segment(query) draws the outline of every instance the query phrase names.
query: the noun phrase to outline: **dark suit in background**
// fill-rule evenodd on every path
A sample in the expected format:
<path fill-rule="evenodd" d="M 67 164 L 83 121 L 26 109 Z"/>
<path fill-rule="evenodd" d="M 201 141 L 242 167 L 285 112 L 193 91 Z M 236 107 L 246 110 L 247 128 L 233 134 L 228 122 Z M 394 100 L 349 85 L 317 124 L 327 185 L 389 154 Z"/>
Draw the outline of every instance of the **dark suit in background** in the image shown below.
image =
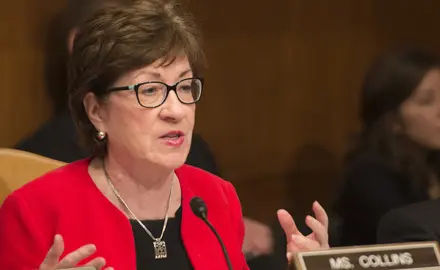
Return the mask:
<path fill-rule="evenodd" d="M 378 227 L 377 238 L 378 243 L 396 243 L 403 242 L 426 241 L 440 241 L 440 200 L 435 200 L 431 201 L 427 201 L 410 205 L 397 209 L 391 211 L 383 217 Z"/>
<path fill-rule="evenodd" d="M 391 210 L 399 208 L 417 202 L 428 200 L 428 196 L 427 192 L 422 194 L 417 193 L 408 185 L 404 175 L 398 172 L 378 155 L 371 153 L 364 153 L 353 161 L 347 166 L 344 185 L 335 210 L 342 220 L 341 237 L 341 245 L 343 246 L 375 244 L 378 224 L 383 216 Z"/>

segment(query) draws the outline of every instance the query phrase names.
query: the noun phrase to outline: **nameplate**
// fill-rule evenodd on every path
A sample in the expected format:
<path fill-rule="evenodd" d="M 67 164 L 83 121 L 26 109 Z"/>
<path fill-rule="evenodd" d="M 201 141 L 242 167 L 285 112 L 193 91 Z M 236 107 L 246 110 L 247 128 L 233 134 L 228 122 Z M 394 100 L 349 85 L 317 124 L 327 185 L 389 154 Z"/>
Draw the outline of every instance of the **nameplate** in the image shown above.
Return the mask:
<path fill-rule="evenodd" d="M 332 248 L 325 250 L 301 252 L 297 253 L 294 257 L 294 262 L 291 269 L 304 270 L 340 270 L 363 269 L 394 269 L 431 270 L 436 269 L 440 270 L 440 256 L 437 242 L 419 242 L 417 243 L 410 243 L 363 246 Z"/>

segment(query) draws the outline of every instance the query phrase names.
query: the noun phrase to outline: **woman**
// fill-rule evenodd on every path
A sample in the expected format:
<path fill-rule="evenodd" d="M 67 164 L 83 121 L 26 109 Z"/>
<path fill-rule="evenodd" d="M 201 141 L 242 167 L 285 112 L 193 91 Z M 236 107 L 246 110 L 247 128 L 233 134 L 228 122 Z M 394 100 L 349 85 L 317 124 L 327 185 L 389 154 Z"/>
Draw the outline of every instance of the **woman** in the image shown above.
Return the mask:
<path fill-rule="evenodd" d="M 31 269 L 50 270 L 90 264 L 98 269 L 228 269 L 219 242 L 206 224 L 192 213 L 189 201 L 197 195 L 204 200 L 209 211 L 208 218 L 222 238 L 234 269 L 248 269 L 241 249 L 244 231 L 240 204 L 236 192 L 231 184 L 204 171 L 183 164 L 189 151 L 194 124 L 195 104 L 202 94 L 203 79 L 199 77 L 202 57 L 195 27 L 187 15 L 175 5 L 157 0 L 151 0 L 102 9 L 80 27 L 75 41 L 70 64 L 69 102 L 79 132 L 85 145 L 94 153 L 93 157 L 73 163 L 45 175 L 16 191 L 6 199 L 0 210 L 0 269 Z M 317 218 L 308 217 L 307 223 L 315 232 L 307 237 L 299 233 L 291 216 L 283 210 L 278 211 L 279 220 L 288 237 L 288 257 L 299 250 L 327 248 L 327 217 L 325 212 L 316 202 L 313 207 Z"/>
<path fill-rule="evenodd" d="M 363 129 L 355 148 L 349 152 L 346 180 L 339 202 L 338 211 L 344 221 L 342 245 L 376 244 L 376 232 L 378 223 L 381 217 L 390 210 L 407 204 L 439 197 L 439 184 L 440 114 L 440 63 L 438 59 L 427 53 L 415 50 L 403 50 L 386 55 L 374 64 L 368 74 L 364 83 L 361 99 L 361 118 Z"/>

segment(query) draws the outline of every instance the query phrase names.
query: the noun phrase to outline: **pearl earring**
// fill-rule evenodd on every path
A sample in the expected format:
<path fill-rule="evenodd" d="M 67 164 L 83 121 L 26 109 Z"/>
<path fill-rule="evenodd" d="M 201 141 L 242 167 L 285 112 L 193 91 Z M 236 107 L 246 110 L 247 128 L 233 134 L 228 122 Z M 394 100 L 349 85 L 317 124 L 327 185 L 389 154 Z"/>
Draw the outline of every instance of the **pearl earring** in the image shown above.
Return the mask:
<path fill-rule="evenodd" d="M 101 131 L 99 131 L 98 133 L 97 131 L 96 138 L 101 141 L 105 139 L 106 137 L 106 133 Z"/>

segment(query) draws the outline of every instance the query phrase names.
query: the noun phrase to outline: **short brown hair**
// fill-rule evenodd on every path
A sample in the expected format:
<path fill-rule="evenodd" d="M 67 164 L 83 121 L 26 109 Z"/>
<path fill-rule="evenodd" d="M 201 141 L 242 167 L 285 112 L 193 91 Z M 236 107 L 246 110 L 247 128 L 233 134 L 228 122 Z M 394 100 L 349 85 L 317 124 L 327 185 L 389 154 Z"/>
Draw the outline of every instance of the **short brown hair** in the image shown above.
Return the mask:
<path fill-rule="evenodd" d="M 88 92 L 92 92 L 102 100 L 108 95 L 108 90 L 116 80 L 126 73 L 151 64 L 159 60 L 163 66 L 170 64 L 179 56 L 185 55 L 189 61 L 195 76 L 199 75 L 204 63 L 204 56 L 201 48 L 198 31 L 192 18 L 176 3 L 157 0 L 138 0 L 129 4 L 106 7 L 100 10 L 79 27 L 79 31 L 75 40 L 69 66 L 69 85 L 68 90 L 70 107 L 82 144 L 94 155 L 102 157 L 107 153 L 107 141 L 96 141 L 97 130 L 90 121 L 83 105 L 83 101 Z"/>
<path fill-rule="evenodd" d="M 80 24 L 84 23 L 89 17 L 105 6 L 127 4 L 134 0 L 67 0 L 66 5 L 52 18 L 48 26 L 48 30 L 45 42 L 45 80 L 47 90 L 54 104 L 56 113 L 65 112 L 68 98 L 67 95 L 67 64 L 69 57 L 70 51 L 67 50 L 69 38 L 71 38 L 72 30 L 78 28 Z"/>
<path fill-rule="evenodd" d="M 68 0 L 65 8 L 63 13 L 65 22 L 65 26 L 68 31 L 82 24 L 91 16 L 99 10 L 107 6 L 115 5 L 119 5 L 128 4 L 134 0 Z"/>

